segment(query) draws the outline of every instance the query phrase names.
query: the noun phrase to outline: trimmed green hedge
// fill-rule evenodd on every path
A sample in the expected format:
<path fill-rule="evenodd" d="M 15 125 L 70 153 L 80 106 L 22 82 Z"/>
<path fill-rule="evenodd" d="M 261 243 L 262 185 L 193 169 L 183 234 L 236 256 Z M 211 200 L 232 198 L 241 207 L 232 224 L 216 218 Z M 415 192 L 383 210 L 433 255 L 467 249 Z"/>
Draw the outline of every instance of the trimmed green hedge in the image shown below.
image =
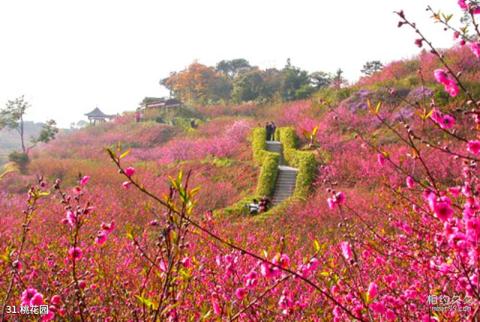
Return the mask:
<path fill-rule="evenodd" d="M 277 153 L 266 151 L 264 152 L 263 162 L 258 180 L 257 187 L 257 195 L 262 196 L 271 196 L 273 195 L 277 177 L 278 173 L 278 168 L 280 160 L 280 155 Z"/>
<path fill-rule="evenodd" d="M 257 165 L 262 165 L 265 154 L 269 152 L 266 150 L 267 146 L 266 139 L 266 129 L 264 128 L 254 128 L 252 134 L 252 143 L 253 157 Z"/>
<path fill-rule="evenodd" d="M 257 195 L 262 196 L 272 196 L 274 189 L 278 172 L 278 167 L 280 160 L 280 156 L 278 153 L 267 151 L 266 134 L 266 128 L 254 128 L 252 135 L 252 141 L 253 157 L 257 165 L 261 166 L 260 174 L 258 178 L 257 189 Z"/>
<path fill-rule="evenodd" d="M 250 213 L 247 207 L 248 204 L 252 203 L 253 199 L 255 199 L 259 200 L 259 197 L 255 196 L 247 196 L 226 208 L 223 209 L 219 212 L 223 215 L 230 216 L 235 215 L 242 214 L 246 215 Z"/>
<path fill-rule="evenodd" d="M 288 165 L 297 168 L 299 171 L 297 175 L 296 184 L 294 195 L 295 197 L 306 198 L 311 191 L 311 188 L 316 175 L 317 167 L 317 162 L 315 156 L 312 152 L 297 150 L 298 138 L 293 128 L 289 127 L 279 128 L 280 140 L 283 145 L 284 157 Z"/>

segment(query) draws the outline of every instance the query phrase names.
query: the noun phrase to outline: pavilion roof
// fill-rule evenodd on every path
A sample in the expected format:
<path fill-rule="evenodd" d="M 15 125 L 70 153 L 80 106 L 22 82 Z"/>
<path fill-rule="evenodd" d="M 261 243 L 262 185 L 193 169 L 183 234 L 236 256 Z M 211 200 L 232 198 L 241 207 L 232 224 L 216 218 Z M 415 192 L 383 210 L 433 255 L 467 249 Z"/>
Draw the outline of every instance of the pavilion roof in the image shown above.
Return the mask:
<path fill-rule="evenodd" d="M 85 114 L 85 116 L 90 117 L 103 118 L 107 118 L 111 117 L 111 116 L 104 113 L 97 107 L 95 109 L 90 112 Z"/>

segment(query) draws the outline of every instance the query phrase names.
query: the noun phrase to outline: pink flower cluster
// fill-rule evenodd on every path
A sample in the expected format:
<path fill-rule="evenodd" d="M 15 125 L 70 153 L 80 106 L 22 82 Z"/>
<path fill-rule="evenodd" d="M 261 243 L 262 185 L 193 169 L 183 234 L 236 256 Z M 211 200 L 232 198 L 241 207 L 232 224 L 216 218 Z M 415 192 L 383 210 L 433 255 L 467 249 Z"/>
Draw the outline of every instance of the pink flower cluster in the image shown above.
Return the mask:
<path fill-rule="evenodd" d="M 470 11 L 474 14 L 480 14 L 480 7 L 479 7 L 475 4 L 476 5 L 471 5 L 467 4 L 467 0 L 458 0 L 458 4 L 462 10 L 466 10 L 465 11 L 469 10 Z"/>
<path fill-rule="evenodd" d="M 457 96 L 459 92 L 459 88 L 458 85 L 455 80 L 451 75 L 449 75 L 447 71 L 443 69 L 436 69 L 434 72 L 434 76 L 437 82 L 441 83 L 444 87 L 445 91 L 446 91 L 453 97 Z"/>
<path fill-rule="evenodd" d="M 327 203 L 330 209 L 334 209 L 337 205 L 340 205 L 344 203 L 345 201 L 345 194 L 342 192 L 335 192 L 337 193 L 333 193 L 332 196 L 327 199 Z"/>
<path fill-rule="evenodd" d="M 106 223 L 102 223 L 101 225 L 101 229 L 97 234 L 95 241 L 96 244 L 101 245 L 105 243 L 109 234 L 115 229 L 115 223 L 116 222 L 112 221 L 108 224 Z"/>
<path fill-rule="evenodd" d="M 38 307 L 42 305 L 45 305 L 44 296 L 39 292 L 35 288 L 29 287 L 22 292 L 21 297 L 21 305 L 28 307 Z M 54 311 L 56 311 L 56 307 L 60 302 L 60 298 L 57 294 L 51 298 L 49 309 L 48 313 L 41 316 L 41 321 L 51 321 L 54 319 L 55 315 Z"/>
<path fill-rule="evenodd" d="M 431 115 L 431 119 L 436 123 L 443 129 L 450 129 L 455 125 L 456 121 L 454 117 L 448 114 L 445 114 L 441 112 L 436 108 L 435 107 L 432 111 Z"/>
<path fill-rule="evenodd" d="M 469 152 L 475 155 L 479 155 L 480 153 L 480 140 L 470 140 L 467 144 L 467 148 L 468 152 Z"/>

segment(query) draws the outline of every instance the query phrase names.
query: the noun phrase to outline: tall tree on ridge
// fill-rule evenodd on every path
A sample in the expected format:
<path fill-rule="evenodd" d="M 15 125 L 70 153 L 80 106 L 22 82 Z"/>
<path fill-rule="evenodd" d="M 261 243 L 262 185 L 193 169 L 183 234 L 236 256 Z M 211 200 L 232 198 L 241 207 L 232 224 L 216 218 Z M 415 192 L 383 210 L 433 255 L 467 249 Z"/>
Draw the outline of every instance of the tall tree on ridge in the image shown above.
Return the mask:
<path fill-rule="evenodd" d="M 24 138 L 24 122 L 23 118 L 27 109 L 30 105 L 27 101 L 26 102 L 23 95 L 13 100 L 9 100 L 6 105 L 4 109 L 0 110 L 0 130 L 6 128 L 16 130 L 19 134 L 21 142 L 22 152 L 26 153 L 27 151 Z"/>
<path fill-rule="evenodd" d="M 216 68 L 216 70 L 222 73 L 226 76 L 232 79 L 236 78 L 241 72 L 249 71 L 252 67 L 249 62 L 245 59 L 241 58 L 238 59 L 228 60 L 223 60 L 217 63 Z"/>
<path fill-rule="evenodd" d="M 361 71 L 364 75 L 369 76 L 370 76 L 382 70 L 384 66 L 383 65 L 380 61 L 376 60 L 374 61 L 369 61 L 365 63 Z"/>

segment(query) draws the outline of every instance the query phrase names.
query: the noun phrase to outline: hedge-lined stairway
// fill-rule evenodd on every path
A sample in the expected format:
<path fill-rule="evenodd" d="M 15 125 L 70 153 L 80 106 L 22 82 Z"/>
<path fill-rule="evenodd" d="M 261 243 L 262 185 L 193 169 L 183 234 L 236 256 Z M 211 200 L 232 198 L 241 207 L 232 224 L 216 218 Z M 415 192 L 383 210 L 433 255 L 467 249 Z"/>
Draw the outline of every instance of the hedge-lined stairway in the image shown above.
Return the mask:
<path fill-rule="evenodd" d="M 290 167 L 284 165 L 283 148 L 282 143 L 278 141 L 267 141 L 267 151 L 278 153 L 280 156 L 279 161 L 278 172 L 272 199 L 272 204 L 276 205 L 280 203 L 293 195 L 295 188 L 296 180 L 298 169 Z"/>
<path fill-rule="evenodd" d="M 259 199 L 264 196 L 269 197 L 272 201 L 274 206 L 264 215 L 274 213 L 291 202 L 305 200 L 312 190 L 312 184 L 316 175 L 317 163 L 315 156 L 311 151 L 297 150 L 298 141 L 299 141 L 294 129 L 290 127 L 277 128 L 277 136 L 280 141 L 267 141 L 266 128 L 254 128 L 252 132 L 252 143 L 253 157 L 256 164 L 260 169 L 256 190 L 254 194 L 245 196 L 240 200 L 229 207 L 222 209 L 221 213 L 228 215 L 246 213 L 248 210 L 248 206 L 254 198 Z"/>

